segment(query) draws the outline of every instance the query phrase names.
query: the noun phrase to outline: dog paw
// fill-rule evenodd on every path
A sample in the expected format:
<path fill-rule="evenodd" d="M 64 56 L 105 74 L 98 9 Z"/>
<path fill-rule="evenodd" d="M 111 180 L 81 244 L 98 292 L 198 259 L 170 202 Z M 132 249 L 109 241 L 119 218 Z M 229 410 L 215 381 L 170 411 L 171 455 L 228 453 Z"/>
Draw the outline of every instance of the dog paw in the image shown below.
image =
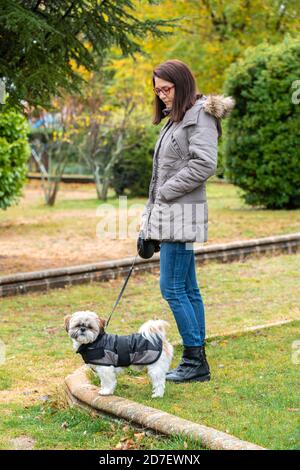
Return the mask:
<path fill-rule="evenodd" d="M 163 394 L 158 393 L 152 393 L 152 398 L 161 398 L 165 395 L 162 393 Z"/>
<path fill-rule="evenodd" d="M 100 389 L 100 391 L 98 393 L 99 395 L 104 396 L 112 395 L 114 393 L 107 389 Z"/>

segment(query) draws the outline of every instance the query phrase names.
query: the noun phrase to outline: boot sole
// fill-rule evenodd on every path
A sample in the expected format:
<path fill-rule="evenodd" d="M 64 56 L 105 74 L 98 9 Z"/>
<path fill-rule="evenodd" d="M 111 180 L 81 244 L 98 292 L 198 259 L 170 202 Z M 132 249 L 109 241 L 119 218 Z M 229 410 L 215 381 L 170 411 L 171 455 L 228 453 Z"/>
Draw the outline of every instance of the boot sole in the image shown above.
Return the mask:
<path fill-rule="evenodd" d="M 177 380 L 171 380 L 167 378 L 166 377 L 166 381 L 177 383 L 197 382 L 201 382 L 210 381 L 211 377 L 209 373 L 208 375 L 204 376 L 197 377 L 189 379 Z"/>

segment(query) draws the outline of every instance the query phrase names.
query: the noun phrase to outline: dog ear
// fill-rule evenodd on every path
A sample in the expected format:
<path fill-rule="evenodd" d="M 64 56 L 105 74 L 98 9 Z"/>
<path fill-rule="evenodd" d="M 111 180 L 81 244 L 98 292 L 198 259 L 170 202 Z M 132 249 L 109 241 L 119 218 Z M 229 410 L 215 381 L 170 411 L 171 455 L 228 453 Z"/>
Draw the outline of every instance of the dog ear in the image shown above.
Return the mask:
<path fill-rule="evenodd" d="M 71 320 L 71 315 L 66 315 L 64 318 L 64 323 L 66 331 L 68 332 L 69 328 L 70 318 Z"/>
<path fill-rule="evenodd" d="M 98 319 L 100 330 L 104 331 L 104 329 L 106 325 L 106 320 L 99 317 L 98 318 Z"/>

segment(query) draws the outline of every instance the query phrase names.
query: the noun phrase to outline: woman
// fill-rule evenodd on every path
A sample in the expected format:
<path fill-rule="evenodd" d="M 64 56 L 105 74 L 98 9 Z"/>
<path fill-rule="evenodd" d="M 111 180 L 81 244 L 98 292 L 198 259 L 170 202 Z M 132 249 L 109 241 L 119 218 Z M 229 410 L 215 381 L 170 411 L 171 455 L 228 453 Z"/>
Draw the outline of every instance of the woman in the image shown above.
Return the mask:
<path fill-rule="evenodd" d="M 210 370 L 205 353 L 205 311 L 199 288 L 197 283 L 193 242 L 198 241 L 207 242 L 208 222 L 208 214 L 205 184 L 207 179 L 215 173 L 217 165 L 217 153 L 218 139 L 221 135 L 221 119 L 228 115 L 234 106 L 234 99 L 220 95 L 204 96 L 197 91 L 194 77 L 188 66 L 179 60 L 168 60 L 154 69 L 152 78 L 155 95 L 155 109 L 154 124 L 159 124 L 165 116 L 170 117 L 161 130 L 154 150 L 152 179 L 149 188 L 149 198 L 142 216 L 140 235 L 146 239 L 158 240 L 160 244 L 160 289 L 163 297 L 168 303 L 174 315 L 184 348 L 182 359 L 178 367 L 168 373 L 167 380 L 177 382 L 210 380 Z"/>

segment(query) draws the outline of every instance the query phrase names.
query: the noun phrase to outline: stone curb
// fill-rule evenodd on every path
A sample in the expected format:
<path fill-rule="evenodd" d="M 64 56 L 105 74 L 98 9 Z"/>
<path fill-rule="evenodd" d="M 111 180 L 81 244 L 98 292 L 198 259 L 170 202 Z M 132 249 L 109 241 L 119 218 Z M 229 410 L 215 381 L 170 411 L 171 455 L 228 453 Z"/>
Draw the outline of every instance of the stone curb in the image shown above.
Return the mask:
<path fill-rule="evenodd" d="M 65 378 L 65 384 L 67 388 L 67 394 L 70 401 L 75 404 L 81 404 L 101 412 L 107 413 L 137 424 L 144 427 L 166 435 L 183 435 L 187 436 L 191 439 L 199 442 L 206 448 L 213 450 L 267 450 L 255 444 L 241 440 L 232 435 L 217 430 L 213 428 L 198 424 L 178 417 L 151 407 L 146 406 L 127 399 L 116 396 L 102 396 L 98 395 L 98 388 L 89 382 L 86 373 L 90 369 L 86 366 L 82 366 L 74 372 Z"/>
<path fill-rule="evenodd" d="M 283 320 L 279 320 L 274 322 L 266 323 L 268 324 L 257 325 L 249 327 L 247 327 L 241 330 L 233 330 L 233 331 L 222 334 L 207 335 L 206 340 L 207 342 L 211 342 L 215 340 L 221 340 L 232 337 L 233 336 L 242 336 L 252 332 L 254 333 L 263 329 L 271 328 L 288 324 L 295 322 L 298 319 L 285 319 Z M 181 341 L 177 341 L 172 343 L 174 347 L 182 345 Z"/>
<path fill-rule="evenodd" d="M 134 257 L 128 257 L 128 258 L 63 268 L 39 271 L 19 273 L 0 277 L 0 297 L 15 295 L 38 291 L 46 291 L 53 288 L 60 288 L 71 285 L 75 285 L 95 281 L 103 281 L 116 278 L 119 276 L 126 276 L 133 263 Z M 215 244 L 199 247 L 194 249 L 197 264 L 212 260 L 216 260 L 224 262 L 239 261 L 253 254 L 264 254 L 270 252 L 273 254 L 285 252 L 290 253 L 294 253 L 298 251 L 300 247 L 300 233 L 292 233 L 292 234 L 254 239 L 237 241 L 224 244 Z M 155 253 L 151 259 L 145 260 L 137 257 L 133 272 L 146 271 L 151 271 L 159 267 L 160 259 L 159 253 Z"/>

